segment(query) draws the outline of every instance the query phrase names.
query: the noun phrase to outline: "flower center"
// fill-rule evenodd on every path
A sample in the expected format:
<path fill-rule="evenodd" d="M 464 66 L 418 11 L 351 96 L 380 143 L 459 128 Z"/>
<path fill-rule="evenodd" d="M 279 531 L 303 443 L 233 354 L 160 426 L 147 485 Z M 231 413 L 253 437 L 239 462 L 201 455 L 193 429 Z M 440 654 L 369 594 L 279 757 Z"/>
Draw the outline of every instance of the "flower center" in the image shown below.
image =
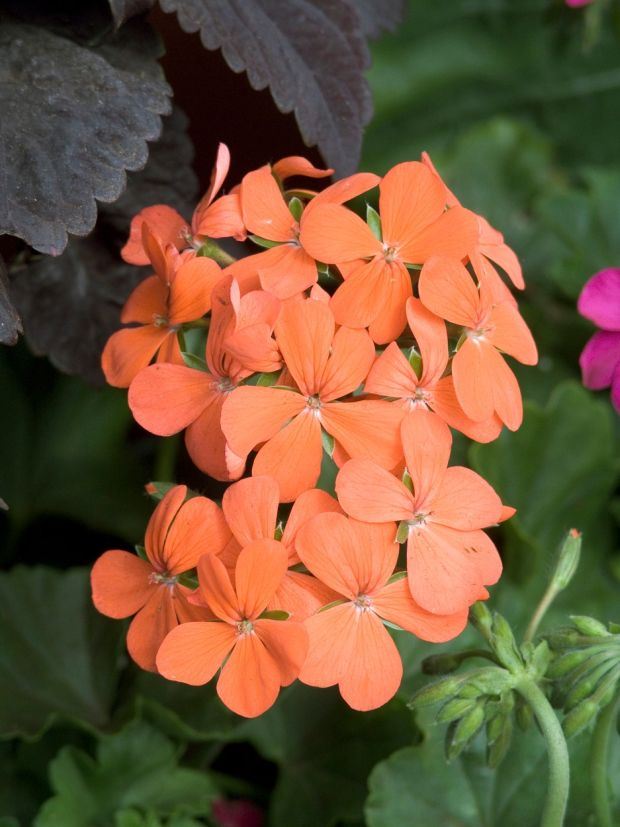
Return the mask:
<path fill-rule="evenodd" d="M 153 314 L 153 323 L 156 327 L 160 328 L 169 327 L 169 321 L 168 317 L 157 314 Z"/>
<path fill-rule="evenodd" d="M 168 572 L 152 572 L 149 576 L 149 582 L 159 585 L 174 586 L 177 582 L 177 577 L 172 575 Z"/>
<path fill-rule="evenodd" d="M 407 521 L 407 524 L 412 528 L 425 528 L 429 514 L 427 513 L 419 513 L 414 515 L 412 519 Z"/>
<path fill-rule="evenodd" d="M 248 635 L 252 633 L 254 628 L 252 622 L 246 619 L 244 619 L 236 624 L 237 630 L 238 635 L 243 636 Z"/>
<path fill-rule="evenodd" d="M 318 411 L 321 407 L 322 404 L 318 396 L 311 396 L 307 398 L 306 403 L 308 408 Z"/>
<path fill-rule="evenodd" d="M 361 612 L 366 612 L 372 610 L 372 600 L 369 596 L 364 594 L 360 594 L 354 601 L 354 604 L 357 610 Z"/>
<path fill-rule="evenodd" d="M 218 392 L 223 393 L 230 393 L 236 386 L 229 377 L 223 377 L 215 383 L 215 387 Z"/>
<path fill-rule="evenodd" d="M 387 262 L 392 262 L 397 258 L 398 254 L 398 247 L 389 244 L 384 241 L 383 246 L 384 257 Z"/>

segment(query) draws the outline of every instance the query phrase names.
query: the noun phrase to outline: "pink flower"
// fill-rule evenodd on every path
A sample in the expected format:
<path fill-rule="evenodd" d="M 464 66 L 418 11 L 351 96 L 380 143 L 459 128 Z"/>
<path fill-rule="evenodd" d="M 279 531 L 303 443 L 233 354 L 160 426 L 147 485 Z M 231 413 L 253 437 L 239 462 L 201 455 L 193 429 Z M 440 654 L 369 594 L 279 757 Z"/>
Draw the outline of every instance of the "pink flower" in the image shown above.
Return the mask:
<path fill-rule="evenodd" d="M 589 279 L 582 290 L 578 300 L 578 309 L 581 314 L 592 321 L 601 329 L 593 335 L 586 345 L 580 357 L 583 384 L 589 389 L 596 390 L 611 387 L 611 401 L 620 414 L 620 269 L 608 268 L 597 273 Z"/>

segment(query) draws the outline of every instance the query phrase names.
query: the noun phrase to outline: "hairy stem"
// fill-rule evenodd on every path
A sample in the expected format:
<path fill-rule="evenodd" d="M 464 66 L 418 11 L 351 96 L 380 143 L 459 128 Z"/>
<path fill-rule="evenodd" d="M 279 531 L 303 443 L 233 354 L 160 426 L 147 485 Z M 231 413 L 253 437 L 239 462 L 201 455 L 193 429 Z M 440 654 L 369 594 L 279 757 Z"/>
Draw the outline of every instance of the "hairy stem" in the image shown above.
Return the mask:
<path fill-rule="evenodd" d="M 547 794 L 539 827 L 562 827 L 568 800 L 570 781 L 569 756 L 565 737 L 558 719 L 543 691 L 531 678 L 524 676 L 517 684 L 515 688 L 528 703 L 532 709 L 545 739 L 547 747 L 549 769 Z"/>
<path fill-rule="evenodd" d="M 609 748 L 612 734 L 620 709 L 620 691 L 618 691 L 608 705 L 603 709 L 598 718 L 592 737 L 590 748 L 590 773 L 594 810 L 598 827 L 615 827 L 609 793 L 608 774 L 608 766 Z"/>
<path fill-rule="evenodd" d="M 524 643 L 531 641 L 534 637 L 543 618 L 558 593 L 552 582 L 548 587 L 536 608 L 527 627 L 523 640 Z"/>

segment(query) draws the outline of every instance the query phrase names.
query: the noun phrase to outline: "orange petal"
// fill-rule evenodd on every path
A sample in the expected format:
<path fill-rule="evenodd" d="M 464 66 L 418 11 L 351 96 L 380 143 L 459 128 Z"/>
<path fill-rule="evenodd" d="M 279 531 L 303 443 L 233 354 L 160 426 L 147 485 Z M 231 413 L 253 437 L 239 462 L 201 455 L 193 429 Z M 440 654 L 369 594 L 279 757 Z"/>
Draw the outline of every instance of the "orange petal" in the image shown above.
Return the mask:
<path fill-rule="evenodd" d="M 521 426 L 523 418 L 523 410 L 521 393 L 516 377 L 499 352 L 494 349 L 491 364 L 492 383 L 495 409 L 498 417 L 503 421 L 510 430 L 515 431 Z"/>
<path fill-rule="evenodd" d="M 283 610 L 289 613 L 292 620 L 302 622 L 323 607 L 334 601 L 339 599 L 339 595 L 312 575 L 289 570 L 283 579 L 268 607 L 271 610 Z"/>
<path fill-rule="evenodd" d="M 501 431 L 502 427 L 502 422 L 495 414 L 487 420 L 476 422 L 466 415 L 457 399 L 452 376 L 446 376 L 438 381 L 433 387 L 428 389 L 428 403 L 434 412 L 439 416 L 451 427 L 461 432 L 470 438 L 478 442 L 487 443 L 496 439 Z"/>
<path fill-rule="evenodd" d="M 230 152 L 226 144 L 219 143 L 213 168 L 211 174 L 208 189 L 196 208 L 194 215 L 194 223 L 211 203 L 221 188 L 228 173 L 230 165 Z"/>
<path fill-rule="evenodd" d="M 216 555 L 206 554 L 198 561 L 198 576 L 201 594 L 208 606 L 218 618 L 230 624 L 235 624 L 242 619 L 237 597 L 233 588 L 229 574 L 223 562 Z"/>
<path fill-rule="evenodd" d="M 257 717 L 272 706 L 278 695 L 281 684 L 281 673 L 277 662 L 256 634 L 252 633 L 239 636 L 232 652 L 224 666 L 217 684 L 217 693 L 224 704 L 235 713 L 249 718 Z"/>
<path fill-rule="evenodd" d="M 170 309 L 169 322 L 174 325 L 197 320 L 206 314 L 211 309 L 211 295 L 213 288 L 222 277 L 222 270 L 212 259 L 205 257 L 194 257 L 184 262 L 176 272 L 174 280 L 170 288 Z"/>
<path fill-rule="evenodd" d="M 460 206 L 459 200 L 445 184 L 444 182 L 427 152 L 423 151 L 421 154 L 421 162 L 426 165 L 437 178 L 444 184 L 446 196 L 446 205 L 449 207 Z"/>
<path fill-rule="evenodd" d="M 222 665 L 227 656 L 235 644 L 236 636 L 235 629 L 227 623 L 215 622 L 189 622 L 176 627 L 165 638 L 157 654 L 157 668 L 161 675 L 169 680 L 177 681 L 194 686 L 202 685 L 208 682 Z"/>
<path fill-rule="evenodd" d="M 149 258 L 143 245 L 142 234 L 142 224 L 147 223 L 155 235 L 161 239 L 162 244 L 172 244 L 181 250 L 187 243 L 185 239 L 190 230 L 189 225 L 177 211 L 166 205 L 155 205 L 144 209 L 134 216 L 131 222 L 129 239 L 121 251 L 122 258 L 128 263 L 138 265 L 145 265 L 149 263 Z"/>
<path fill-rule="evenodd" d="M 259 254 L 262 258 L 258 271 L 262 288 L 282 300 L 290 298 L 313 286 L 317 282 L 318 274 L 315 260 L 310 256 L 301 247 L 289 244 L 283 244 Z"/>
<path fill-rule="evenodd" d="M 498 416 L 511 430 L 515 430 L 520 426 L 522 419 L 522 402 L 517 380 L 499 352 L 490 344 L 467 338 L 455 356 L 452 367 L 455 390 L 459 401 L 466 414 L 476 421 L 486 421 L 496 412 Z"/>
<path fill-rule="evenodd" d="M 227 488 L 222 499 L 222 508 L 228 524 L 234 536 L 243 547 L 256 540 L 266 538 L 273 539 L 276 526 L 279 497 L 279 489 L 276 481 L 269 476 L 256 476 L 241 480 Z"/>
<path fill-rule="evenodd" d="M 167 328 L 160 328 L 152 325 L 138 327 L 119 330 L 109 338 L 103 350 L 101 359 L 102 369 L 108 383 L 115 387 L 128 388 L 136 375 L 150 363 L 157 350 L 172 332 Z"/>
<path fill-rule="evenodd" d="M 372 173 L 363 172 L 354 174 L 346 178 L 340 179 L 316 195 L 306 207 L 302 215 L 301 226 L 303 226 L 305 216 L 318 205 L 331 203 L 334 204 L 342 204 L 360 195 L 377 186 L 381 179 L 376 174 Z"/>
<path fill-rule="evenodd" d="M 232 237 L 239 241 L 245 241 L 247 234 L 243 220 L 240 197 L 235 192 L 222 196 L 216 200 L 194 217 L 196 235 L 212 238 Z"/>
<path fill-rule="evenodd" d="M 503 243 L 497 244 L 486 244 L 484 237 L 480 239 L 478 248 L 481 253 L 501 267 L 508 275 L 514 285 L 519 289 L 524 289 L 525 285 L 523 278 L 521 266 L 517 257 L 513 250 L 507 245 Z"/>
<path fill-rule="evenodd" d="M 381 290 L 381 295 L 377 297 L 379 303 L 378 312 L 370 324 L 369 332 L 373 340 L 379 344 L 384 344 L 398 338 L 406 326 L 406 315 L 405 310 L 407 301 L 412 295 L 411 278 L 407 269 L 401 262 L 386 262 Z"/>
<path fill-rule="evenodd" d="M 151 596 L 146 604 L 132 620 L 127 633 L 127 648 L 132 659 L 143 669 L 149 671 L 156 671 L 156 655 L 161 644 L 168 633 L 178 625 L 171 591 L 166 585 L 160 585 Z"/>
<path fill-rule="evenodd" d="M 408 413 L 403 420 L 401 427 L 401 433 L 407 468 L 412 480 L 414 489 L 416 508 L 422 510 L 433 500 L 444 476 L 448 464 L 452 443 L 452 436 L 446 424 L 433 412 L 418 408 Z"/>
<path fill-rule="evenodd" d="M 405 162 L 394 166 L 383 178 L 380 185 L 380 197 L 379 201 L 384 241 L 390 246 L 407 246 L 420 235 L 424 228 L 441 216 L 446 202 L 445 189 L 440 179 L 436 176 L 421 162 Z"/>
<path fill-rule="evenodd" d="M 416 340 L 422 360 L 422 374 L 419 381 L 422 386 L 438 381 L 444 372 L 448 362 L 448 341 L 446 327 L 443 320 L 428 310 L 419 299 L 411 297 L 407 302 L 406 309 L 407 319 L 411 330 Z"/>
<path fill-rule="evenodd" d="M 334 338 L 335 326 L 334 316 L 329 307 L 321 302 L 308 300 L 288 303 L 283 306 L 275 328 L 276 339 L 286 365 L 304 396 L 311 396 L 319 391 L 321 378 L 325 370 Z"/>
<path fill-rule="evenodd" d="M 279 180 L 283 182 L 289 177 L 298 176 L 313 178 L 322 178 L 332 176 L 334 169 L 323 169 L 315 167 L 312 163 L 305 158 L 300 156 L 288 156 L 276 162 L 272 167 L 272 172 Z"/>
<path fill-rule="evenodd" d="M 336 499 L 326 492 L 320 489 L 310 489 L 299 495 L 294 502 L 285 526 L 281 541 L 289 549 L 289 566 L 298 561 L 294 550 L 297 532 L 307 521 L 318 514 L 326 512 L 342 512 L 341 508 Z"/>
<path fill-rule="evenodd" d="M 473 604 L 479 597 L 481 588 L 485 581 L 494 582 L 501 572 L 501 563 L 492 543 L 484 532 L 463 532 L 435 524 L 430 524 L 420 529 L 412 529 L 408 540 L 407 563 L 409 584 L 413 598 L 421 606 L 431 612 L 443 615 L 456 613 Z"/>
<path fill-rule="evenodd" d="M 169 363 L 183 366 L 185 363 L 180 348 L 177 334 L 173 330 L 171 333 L 164 341 L 157 354 L 156 359 L 157 363 Z"/>
<path fill-rule="evenodd" d="M 160 574 L 166 570 L 166 562 L 164 550 L 166 538 L 172 523 L 184 502 L 187 495 L 187 486 L 178 484 L 169 490 L 155 508 L 148 522 L 145 535 L 145 549 L 150 562 Z"/>
<path fill-rule="evenodd" d="M 118 550 L 112 550 L 104 553 L 95 563 L 91 572 L 92 599 L 97 610 L 106 616 L 119 619 L 131 616 L 144 606 L 157 586 L 149 580 L 154 571 L 150 563 L 129 552 Z"/>
<path fill-rule="evenodd" d="M 196 466 L 205 473 L 217 480 L 227 481 L 239 478 L 243 474 L 245 467 L 245 456 L 240 456 L 234 453 L 229 447 L 221 427 L 221 419 L 224 402 L 229 394 L 214 392 L 207 405 L 202 412 L 188 427 L 185 433 L 185 443 L 189 454 Z"/>
<path fill-rule="evenodd" d="M 331 686 L 338 683 L 346 670 L 351 659 L 353 632 L 357 616 L 355 607 L 350 601 L 330 608 L 309 617 L 304 624 L 308 634 L 309 642 L 308 655 L 300 671 L 299 680 L 308 685 L 322 687 Z"/>
<path fill-rule="evenodd" d="M 470 469 L 455 465 L 446 470 L 433 501 L 432 510 L 432 521 L 461 530 L 472 530 L 486 527 L 498 522 L 501 514 L 502 506 L 500 499 L 492 487 L 481 477 Z"/>
<path fill-rule="evenodd" d="M 460 261 L 438 256 L 434 256 L 425 263 L 420 274 L 419 287 L 420 298 L 425 306 L 437 316 L 460 325 L 471 328 L 475 327 L 479 315 L 480 301 L 478 291 L 469 273 Z"/>
<path fill-rule="evenodd" d="M 384 587 L 379 594 L 373 597 L 373 608 L 380 617 L 399 626 L 415 635 L 422 640 L 439 643 L 448 641 L 458 636 L 466 627 L 468 619 L 468 609 L 464 608 L 454 614 L 444 615 L 434 614 L 423 609 L 413 600 L 406 577 L 402 577 Z"/>
<path fill-rule="evenodd" d="M 414 263 L 423 263 L 433 256 L 442 256 L 451 257 L 457 260 L 463 259 L 476 243 L 478 235 L 476 218 L 473 213 L 461 207 L 457 206 L 441 214 L 436 220 L 400 249 L 399 254 L 404 261 Z"/>
<path fill-rule="evenodd" d="M 174 252 L 177 245 L 165 244 L 159 236 L 154 233 L 148 223 L 143 222 L 141 228 L 142 240 L 142 244 L 147 255 L 149 261 L 152 265 L 155 272 L 166 286 L 173 280 L 174 274 Z"/>
<path fill-rule="evenodd" d="M 382 249 L 381 243 L 374 235 L 366 223 L 354 213 L 345 207 L 330 203 L 316 205 L 307 211 L 303 219 L 299 239 L 303 248 L 316 260 L 337 264 L 359 258 L 366 258 L 381 253 Z"/>
<path fill-rule="evenodd" d="M 264 611 L 281 583 L 288 568 L 288 555 L 284 546 L 279 542 L 273 539 L 266 538 L 254 541 L 242 549 L 237 560 L 235 571 L 235 580 L 240 610 L 244 618 L 254 620 Z"/>
<path fill-rule="evenodd" d="M 250 291 L 261 289 L 260 278 L 259 279 L 258 269 L 260 265 L 262 253 L 258 253 L 254 255 L 249 255 L 239 259 L 227 267 L 223 271 L 223 276 L 229 276 L 235 279 L 238 283 L 241 289 L 241 293 L 244 294 Z"/>
<path fill-rule="evenodd" d="M 135 322 L 152 325 L 156 316 L 166 317 L 168 310 L 168 296 L 169 290 L 162 282 L 158 276 L 150 276 L 138 284 L 129 297 L 123 308 L 120 319 L 123 324 Z"/>
<path fill-rule="evenodd" d="M 375 361 L 369 373 L 364 386 L 364 392 L 399 399 L 413 397 L 417 391 L 418 379 L 410 363 L 398 346 L 397 342 L 392 342 Z"/>
<path fill-rule="evenodd" d="M 493 304 L 501 302 L 507 301 L 516 307 L 517 303 L 510 290 L 490 261 L 486 258 L 477 250 L 474 250 L 469 253 L 470 262 L 480 286 L 481 296 L 484 290 Z"/>
<path fill-rule="evenodd" d="M 246 456 L 257 445 L 270 439 L 282 429 L 286 423 L 302 411 L 306 403 L 304 397 L 296 392 L 282 389 L 256 386 L 244 386 L 238 388 L 226 398 L 222 409 L 221 426 L 231 448 L 238 456 Z"/>
<path fill-rule="evenodd" d="M 357 559 L 358 550 L 356 546 L 357 536 L 349 521 L 344 515 L 332 512 L 317 515 L 302 526 L 297 534 L 296 549 L 301 560 L 309 571 L 332 590 L 351 600 L 355 599 L 360 592 Z"/>
<path fill-rule="evenodd" d="M 322 401 L 327 402 L 337 399 L 355 391 L 365 381 L 375 356 L 375 349 L 372 341 L 367 332 L 363 330 L 340 327 L 334 336 L 330 354 L 320 379 L 320 387 L 319 394 Z"/>
<path fill-rule="evenodd" d="M 265 474 L 274 477 L 278 484 L 281 502 L 290 502 L 297 498 L 302 492 L 315 486 L 319 477 L 323 451 L 319 421 L 310 409 L 306 409 L 267 442 L 257 453 L 253 466 L 253 475 Z"/>
<path fill-rule="evenodd" d="M 402 482 L 371 460 L 357 459 L 348 461 L 341 469 L 336 477 L 336 491 L 340 504 L 347 513 L 359 520 L 366 520 L 370 522 L 383 522 L 391 520 L 407 520 L 413 517 L 414 504 L 412 495 Z"/>
<path fill-rule="evenodd" d="M 265 619 L 259 619 L 254 622 L 254 627 L 257 635 L 277 664 L 280 672 L 280 681 L 282 686 L 286 686 L 293 682 L 298 676 L 308 651 L 308 633 L 302 624 L 291 621 L 281 621 Z"/>
<path fill-rule="evenodd" d="M 354 328 L 359 327 L 368 327 L 378 316 L 381 304 L 386 294 L 390 293 L 390 283 L 392 271 L 385 259 L 377 257 L 357 268 L 336 290 L 330 303 L 331 308 L 338 324 Z"/>
<path fill-rule="evenodd" d="M 137 422 L 150 432 L 162 436 L 166 436 L 176 433 L 195 421 L 212 401 L 215 392 L 213 388 L 214 378 L 206 372 L 182 366 L 169 364 L 154 364 L 139 372 L 131 384 L 128 395 L 128 404 Z"/>
<path fill-rule="evenodd" d="M 171 574 L 180 574 L 195 567 L 203 554 L 219 554 L 226 546 L 230 539 L 231 533 L 221 509 L 211 500 L 204 497 L 194 497 L 183 504 L 177 514 L 168 532 L 164 546 L 164 559 Z"/>
<path fill-rule="evenodd" d="M 273 176 L 269 164 L 245 175 L 241 185 L 241 206 L 245 226 L 253 233 L 265 239 L 283 242 L 295 239 L 296 222 L 291 213 Z"/>
<path fill-rule="evenodd" d="M 389 402 L 376 400 L 361 400 L 348 403 L 332 402 L 325 404 L 321 410 L 321 417 L 325 430 L 335 438 L 350 457 L 355 458 L 365 457 L 374 459 L 378 464 L 388 469 L 394 468 L 402 458 L 402 448 L 399 429 L 403 416 L 403 410 Z"/>
<path fill-rule="evenodd" d="M 538 360 L 537 348 L 529 328 L 516 308 L 508 302 L 503 302 L 492 309 L 490 319 L 494 328 L 487 336 L 488 341 L 500 350 L 512 356 L 522 363 L 528 365 L 535 365 Z"/>
<path fill-rule="evenodd" d="M 383 624 L 373 611 L 359 611 L 351 630 L 352 634 L 350 656 L 347 666 L 338 684 L 343 698 L 351 708 L 361 711 L 367 711 L 378 708 L 388 702 L 397 692 L 401 682 L 403 671 L 401 658 L 395 644 Z"/>
<path fill-rule="evenodd" d="M 395 541 L 396 529 L 393 521 L 372 524 L 353 519 L 349 521 L 355 537 L 355 544 L 356 554 L 352 564 L 359 584 L 361 593 L 367 595 L 373 595 L 382 588 L 394 572 L 399 552 L 399 544 Z"/>

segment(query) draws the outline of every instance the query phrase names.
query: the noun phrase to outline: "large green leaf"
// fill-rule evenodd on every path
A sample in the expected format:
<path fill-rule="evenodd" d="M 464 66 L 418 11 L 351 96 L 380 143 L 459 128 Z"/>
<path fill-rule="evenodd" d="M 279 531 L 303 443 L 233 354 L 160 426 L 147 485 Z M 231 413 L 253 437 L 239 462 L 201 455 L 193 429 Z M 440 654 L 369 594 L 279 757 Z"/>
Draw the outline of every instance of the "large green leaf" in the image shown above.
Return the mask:
<path fill-rule="evenodd" d="M 566 382 L 557 387 L 545 409 L 531 403 L 527 404 L 524 425 L 515 433 L 504 431 L 495 443 L 471 446 L 471 463 L 496 489 L 504 501 L 516 507 L 518 513 L 507 523 L 506 536 L 511 570 L 524 572 L 539 589 L 547 578 L 552 558 L 563 535 L 571 526 L 582 530 L 585 538 L 580 572 L 589 574 L 579 580 L 581 601 L 602 601 L 605 597 L 617 600 L 618 593 L 604 570 L 603 554 L 613 547 L 613 524 L 609 512 L 609 503 L 619 471 L 611 408 L 605 400 L 597 398 L 575 382 Z"/>
<path fill-rule="evenodd" d="M 131 417 L 123 396 L 112 389 L 93 390 L 78 380 L 58 376 L 48 393 L 35 388 L 30 392 L 17 379 L 17 371 L 12 370 L 6 353 L 2 353 L 0 360 L 0 384 L 3 394 L 3 403 L 0 407 L 0 494 L 9 506 L 8 518 L 15 531 L 38 515 L 54 514 L 71 517 L 95 529 L 124 537 L 134 542 L 142 536 L 149 509 L 142 487 L 147 472 L 141 470 L 136 453 L 126 443 Z M 22 367 L 31 371 L 35 365 L 28 359 Z"/>
<path fill-rule="evenodd" d="M 50 776 L 52 787 L 56 794 L 44 804 L 34 823 L 38 827 L 109 827 L 116 813 L 120 811 L 118 822 L 123 825 L 131 824 L 131 813 L 123 812 L 130 808 L 162 815 L 177 813 L 189 815 L 207 815 L 216 790 L 213 781 L 206 773 L 178 766 L 178 753 L 174 744 L 163 735 L 144 722 L 134 721 L 117 734 L 102 737 L 98 744 L 95 760 L 87 752 L 71 747 L 64 747 L 50 765 Z M 148 825 L 154 823 L 148 820 L 140 823 Z"/>
<path fill-rule="evenodd" d="M 42 567 L 18 568 L 0 575 L 0 736 L 17 735 L 34 736 L 57 717 L 69 717 L 98 728 L 107 726 L 117 681 L 117 664 L 122 626 L 99 615 L 92 606 L 87 572 L 81 569 L 60 572 Z"/>

